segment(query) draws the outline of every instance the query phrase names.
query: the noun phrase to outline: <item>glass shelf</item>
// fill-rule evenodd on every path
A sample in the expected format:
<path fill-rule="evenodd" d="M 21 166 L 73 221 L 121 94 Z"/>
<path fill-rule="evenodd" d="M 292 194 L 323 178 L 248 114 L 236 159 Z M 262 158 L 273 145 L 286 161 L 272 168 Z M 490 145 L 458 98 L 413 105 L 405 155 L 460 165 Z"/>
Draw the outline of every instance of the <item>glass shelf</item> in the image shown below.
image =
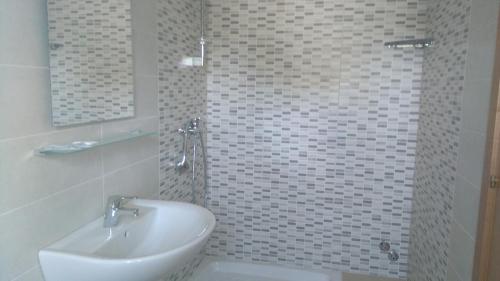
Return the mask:
<path fill-rule="evenodd" d="M 112 144 L 136 139 L 149 136 L 157 135 L 157 132 L 145 132 L 141 130 L 136 130 L 126 133 L 116 135 L 99 140 L 83 141 L 75 141 L 71 143 L 67 144 L 59 145 L 48 145 L 35 150 L 35 154 L 43 156 L 61 155 L 75 153 L 84 151 Z"/>

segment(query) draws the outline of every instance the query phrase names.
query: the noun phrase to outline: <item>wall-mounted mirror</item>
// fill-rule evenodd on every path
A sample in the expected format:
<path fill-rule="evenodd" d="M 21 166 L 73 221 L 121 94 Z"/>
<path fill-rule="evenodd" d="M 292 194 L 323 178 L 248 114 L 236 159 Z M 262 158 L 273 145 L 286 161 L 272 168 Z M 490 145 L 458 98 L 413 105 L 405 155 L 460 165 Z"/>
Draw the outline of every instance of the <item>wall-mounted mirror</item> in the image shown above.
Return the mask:
<path fill-rule="evenodd" d="M 133 56 L 132 51 L 131 0 L 48 0 L 50 62 L 53 126 L 63 126 L 125 118 L 134 116 Z"/>

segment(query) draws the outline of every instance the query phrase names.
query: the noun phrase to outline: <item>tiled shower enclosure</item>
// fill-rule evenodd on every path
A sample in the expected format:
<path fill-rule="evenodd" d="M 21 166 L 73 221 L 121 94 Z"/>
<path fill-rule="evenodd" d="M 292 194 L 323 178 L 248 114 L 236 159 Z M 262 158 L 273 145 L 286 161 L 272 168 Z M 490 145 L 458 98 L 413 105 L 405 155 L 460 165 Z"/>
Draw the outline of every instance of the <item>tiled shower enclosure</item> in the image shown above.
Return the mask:
<path fill-rule="evenodd" d="M 383 47 L 384 41 L 425 37 L 426 1 L 319 0 L 271 1 L 209 0 L 208 5 L 208 131 L 210 182 L 210 208 L 217 216 L 218 224 L 207 249 L 207 254 L 254 262 L 261 262 L 292 266 L 350 271 L 405 278 L 407 274 L 409 233 L 423 50 L 391 50 Z M 380 240 L 388 240 L 402 255 L 398 263 L 391 263 L 378 247 Z"/>

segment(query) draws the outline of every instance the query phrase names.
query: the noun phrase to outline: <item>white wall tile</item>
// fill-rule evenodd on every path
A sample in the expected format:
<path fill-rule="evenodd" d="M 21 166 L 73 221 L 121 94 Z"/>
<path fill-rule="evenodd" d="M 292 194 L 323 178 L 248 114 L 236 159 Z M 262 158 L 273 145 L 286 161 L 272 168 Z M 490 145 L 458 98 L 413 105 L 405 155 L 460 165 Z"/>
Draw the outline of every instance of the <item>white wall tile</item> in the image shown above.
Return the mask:
<path fill-rule="evenodd" d="M 139 162 L 104 176 L 104 200 L 113 195 L 118 195 L 137 196 L 145 198 L 157 198 L 159 194 L 159 174 L 158 165 L 159 161 L 158 156 L 150 159 Z"/>
<path fill-rule="evenodd" d="M 476 32 L 476 30 L 483 29 L 487 25 L 493 24 L 496 25 L 498 16 L 498 12 L 500 5 L 500 1 L 496 0 L 472 0 L 471 11 L 471 20 L 470 24 L 471 32 Z"/>
<path fill-rule="evenodd" d="M 0 139 L 10 138 L 28 135 L 52 130 L 51 123 L 50 93 L 49 72 L 48 68 L 38 68 L 10 67 L 0 65 L 0 104 L 2 107 L 0 111 Z"/>
<path fill-rule="evenodd" d="M 132 24 L 134 32 L 144 32 L 156 35 L 157 26 L 157 22 L 156 5 L 157 0 L 132 0 L 132 14 L 133 12 Z"/>
<path fill-rule="evenodd" d="M 102 214 L 102 183 L 100 179 L 91 181 L 56 194 L 48 198 L 35 202 L 27 207 L 15 210 L 0 216 L 0 251 L 0 280 L 7 281 L 37 265 L 37 256 L 38 250 L 64 236 L 85 224 L 95 219 Z"/>
<path fill-rule="evenodd" d="M 465 179 L 460 175 L 457 175 L 456 183 L 456 187 L 453 207 L 455 220 L 465 229 L 470 236 L 475 237 L 476 234 L 480 199 L 480 186 L 474 186 Z"/>
<path fill-rule="evenodd" d="M 23 205 L 70 187 L 100 176 L 101 172 L 101 165 L 100 154 L 98 150 L 93 150 L 75 154 L 50 157 L 42 157 L 34 155 L 34 149 L 50 144 L 62 144 L 76 140 L 99 138 L 99 126 L 93 126 L 68 130 L 47 134 L 4 141 L 0 142 L 0 154 L 3 158 L 0 162 L 0 214 L 9 210 Z"/>
<path fill-rule="evenodd" d="M 159 153 L 159 140 L 157 135 L 144 137 L 134 140 L 123 142 L 108 146 L 102 148 L 103 164 L 103 172 L 106 174 L 118 169 L 147 158 L 151 158 Z M 141 130 L 145 132 L 158 132 L 158 118 L 154 117 L 153 118 L 143 119 L 137 119 L 108 123 L 102 124 L 102 134 L 103 138 L 136 130 Z"/>
<path fill-rule="evenodd" d="M 464 88 L 462 117 L 462 125 L 464 129 L 474 131 L 481 134 L 486 135 L 488 126 L 489 111 L 492 86 L 491 79 L 485 79 L 475 80 L 466 78 L 466 80 Z"/>
<path fill-rule="evenodd" d="M 32 155 L 34 149 L 47 144 L 62 144 L 78 140 L 92 140 L 128 129 L 158 130 L 158 97 L 156 65 L 150 65 L 156 58 L 156 37 L 150 32 L 146 38 L 140 37 L 145 42 L 133 42 L 141 54 L 139 69 L 147 69 L 148 76 L 136 76 L 136 96 L 139 119 L 130 119 L 122 122 L 88 125 L 75 128 L 55 129 L 51 126 L 50 86 L 48 65 L 46 0 L 0 0 L 0 196 L 0 281 L 43 281 L 37 259 L 39 249 L 61 238 L 102 214 L 104 201 L 108 196 L 103 194 L 104 180 L 108 191 L 116 187 L 113 191 L 158 198 L 159 182 L 158 137 L 145 138 L 134 142 L 110 145 L 101 149 L 57 157 L 41 157 Z M 142 21 L 140 29 L 149 28 L 157 12 L 150 6 L 133 12 L 139 13 Z M 151 5 L 156 0 L 147 0 Z M 109 171 L 116 172 L 105 175 Z"/>
<path fill-rule="evenodd" d="M 467 179 L 471 183 L 475 186 L 481 186 L 482 180 L 484 161 L 484 157 L 486 140 L 486 136 L 466 129 L 462 129 L 459 140 L 460 143 L 460 147 L 458 159 L 458 165 L 457 172 Z"/>
<path fill-rule="evenodd" d="M 46 0 L 0 0 L 0 6 L 2 7 L 3 13 L 0 19 L 0 64 L 10 64 L 36 66 L 48 66 L 48 52 Z"/>
<path fill-rule="evenodd" d="M 479 28 L 471 29 L 469 43 L 469 49 L 467 67 L 467 79 L 478 80 L 483 79 L 481 80 L 487 79 L 491 81 L 492 77 L 494 61 L 494 56 L 496 43 L 497 25 L 496 23 L 489 23 L 484 25 Z"/>
<path fill-rule="evenodd" d="M 148 75 L 152 76 L 157 75 L 158 71 L 157 64 L 157 37 L 152 34 L 144 32 L 135 32 L 132 34 L 133 42 L 134 68 L 134 75 Z"/>
<path fill-rule="evenodd" d="M 140 118 L 159 115 L 158 106 L 158 76 L 151 76 L 136 74 L 134 78 L 135 82 L 135 95 L 136 117 Z"/>
<path fill-rule="evenodd" d="M 465 280 L 471 280 L 473 267 L 474 249 L 475 244 L 473 239 L 455 222 L 452 225 L 450 236 L 451 241 L 450 244 L 450 262 L 455 270 L 460 279 Z"/>
<path fill-rule="evenodd" d="M 454 268 L 449 264 L 448 266 L 447 275 L 447 281 L 462 281 L 462 280 Z"/>
<path fill-rule="evenodd" d="M 40 267 L 38 266 L 36 266 L 36 267 L 28 271 L 17 277 L 13 280 L 11 281 L 44 281 L 43 275 Z"/>

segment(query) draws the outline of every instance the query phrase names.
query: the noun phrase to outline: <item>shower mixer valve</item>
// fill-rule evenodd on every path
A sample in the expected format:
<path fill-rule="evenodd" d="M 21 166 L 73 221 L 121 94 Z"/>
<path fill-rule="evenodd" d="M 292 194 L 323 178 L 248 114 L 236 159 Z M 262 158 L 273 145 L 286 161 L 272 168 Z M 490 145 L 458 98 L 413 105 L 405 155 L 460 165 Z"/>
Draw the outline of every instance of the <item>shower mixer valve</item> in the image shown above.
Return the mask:
<path fill-rule="evenodd" d="M 388 253 L 388 258 L 391 262 L 395 262 L 399 260 L 399 254 L 394 250 L 390 250 Z"/>
<path fill-rule="evenodd" d="M 178 133 L 183 136 L 183 145 L 180 159 L 175 165 L 175 169 L 179 172 L 181 173 L 189 169 L 189 164 L 187 160 L 188 140 L 188 135 L 193 135 L 197 134 L 199 129 L 198 127 L 201 120 L 201 119 L 202 118 L 198 117 L 189 121 L 185 124 L 184 129 L 182 128 L 178 129 Z"/>
<path fill-rule="evenodd" d="M 384 240 L 385 241 L 381 241 L 379 245 L 379 249 L 383 252 L 388 252 L 390 249 L 391 248 L 390 243 Z"/>
<path fill-rule="evenodd" d="M 191 190 L 191 203 L 196 203 L 197 176 L 198 177 L 197 169 L 199 165 L 197 165 L 197 160 L 201 151 L 201 153 L 203 164 L 203 186 L 201 187 L 203 190 L 203 206 L 207 206 L 207 171 L 207 161 L 204 138 L 203 135 L 203 125 L 201 125 L 201 118 L 197 117 L 186 122 L 184 128 L 177 129 L 177 131 L 183 138 L 182 150 L 179 161 L 175 162 L 175 170 L 181 174 L 187 170 L 191 169 L 191 183 L 192 181 Z M 189 165 L 187 158 L 187 153 L 191 153 L 191 165 Z M 190 141 L 192 146 L 190 150 L 188 151 L 188 142 Z"/>
<path fill-rule="evenodd" d="M 390 243 L 387 241 L 384 240 L 379 243 L 379 248 L 383 253 L 387 253 L 387 255 L 388 259 L 392 262 L 395 262 L 399 260 L 399 255 L 396 250 L 392 249 Z"/>

